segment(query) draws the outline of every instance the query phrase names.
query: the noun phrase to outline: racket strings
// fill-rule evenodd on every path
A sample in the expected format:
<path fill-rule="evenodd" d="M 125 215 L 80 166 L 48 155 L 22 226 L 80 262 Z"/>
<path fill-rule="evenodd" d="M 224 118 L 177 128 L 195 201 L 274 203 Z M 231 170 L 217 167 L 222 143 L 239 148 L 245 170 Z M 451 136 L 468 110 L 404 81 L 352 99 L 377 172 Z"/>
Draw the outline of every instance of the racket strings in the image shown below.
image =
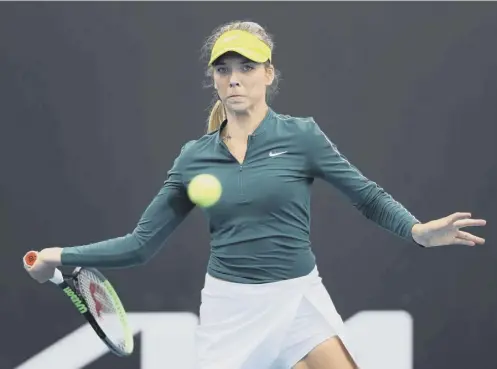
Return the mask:
<path fill-rule="evenodd" d="M 112 343 L 125 351 L 127 341 L 125 328 L 122 323 L 121 310 L 119 307 L 119 302 L 115 302 L 112 295 L 107 289 L 103 280 L 89 270 L 82 270 L 78 276 L 78 283 L 80 291 L 86 302 L 90 311 Z"/>

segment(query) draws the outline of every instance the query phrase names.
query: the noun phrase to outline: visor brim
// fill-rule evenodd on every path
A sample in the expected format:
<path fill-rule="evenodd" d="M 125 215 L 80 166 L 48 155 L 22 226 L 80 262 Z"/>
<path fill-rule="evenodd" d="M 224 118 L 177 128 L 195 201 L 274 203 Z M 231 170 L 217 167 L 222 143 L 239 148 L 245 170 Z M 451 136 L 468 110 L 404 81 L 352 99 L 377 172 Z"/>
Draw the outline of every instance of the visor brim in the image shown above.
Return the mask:
<path fill-rule="evenodd" d="M 209 66 L 213 65 L 218 59 L 224 55 L 229 52 L 234 52 L 254 62 L 259 63 L 263 63 L 269 60 L 267 56 L 259 51 L 250 49 L 245 47 L 230 47 L 221 50 L 214 55 L 213 54 L 209 63 Z"/>

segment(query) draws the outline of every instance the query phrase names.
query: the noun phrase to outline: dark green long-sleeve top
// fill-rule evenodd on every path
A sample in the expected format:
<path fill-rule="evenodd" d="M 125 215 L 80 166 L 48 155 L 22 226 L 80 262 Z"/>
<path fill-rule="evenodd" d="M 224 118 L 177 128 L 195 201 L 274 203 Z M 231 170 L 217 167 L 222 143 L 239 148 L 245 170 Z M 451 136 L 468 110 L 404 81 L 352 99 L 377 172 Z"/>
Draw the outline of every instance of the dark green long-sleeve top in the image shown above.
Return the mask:
<path fill-rule="evenodd" d="M 222 197 L 213 207 L 203 209 L 209 221 L 211 254 L 208 265 L 208 273 L 215 277 L 239 283 L 263 283 L 298 277 L 308 274 L 316 264 L 310 241 L 310 208 L 311 186 L 315 178 L 321 178 L 339 189 L 365 217 L 413 244 L 411 232 L 413 225 L 419 222 L 406 209 L 375 183 L 362 175 L 337 149 L 312 118 L 299 118 L 278 114 L 270 108 L 266 116 L 253 134 L 249 136 L 245 161 L 241 164 L 232 156 L 217 131 L 185 144 L 168 173 L 163 186 L 143 214 L 133 232 L 122 237 L 87 245 L 64 248 L 62 252 L 62 265 L 108 268 L 125 267 L 145 263 L 155 254 L 194 207 L 186 192 L 187 185 L 196 174 L 209 173 L 218 177 L 223 187 Z"/>

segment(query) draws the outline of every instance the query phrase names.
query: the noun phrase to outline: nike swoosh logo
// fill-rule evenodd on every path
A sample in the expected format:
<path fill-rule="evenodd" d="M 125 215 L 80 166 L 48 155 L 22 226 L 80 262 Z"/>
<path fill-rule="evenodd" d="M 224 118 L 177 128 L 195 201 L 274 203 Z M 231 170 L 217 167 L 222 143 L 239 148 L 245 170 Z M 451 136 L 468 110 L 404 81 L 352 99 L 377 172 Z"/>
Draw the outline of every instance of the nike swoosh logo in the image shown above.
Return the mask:
<path fill-rule="evenodd" d="M 270 157 L 278 156 L 283 154 L 287 153 L 287 151 L 279 152 L 274 152 L 270 151 L 269 154 Z"/>

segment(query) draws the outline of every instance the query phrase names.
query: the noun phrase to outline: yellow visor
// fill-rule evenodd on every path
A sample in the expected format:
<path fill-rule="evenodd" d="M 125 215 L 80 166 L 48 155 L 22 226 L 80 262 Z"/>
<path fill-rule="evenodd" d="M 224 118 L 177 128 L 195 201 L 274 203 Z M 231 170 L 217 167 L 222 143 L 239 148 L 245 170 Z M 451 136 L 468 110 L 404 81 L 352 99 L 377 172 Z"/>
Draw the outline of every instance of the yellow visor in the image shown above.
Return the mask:
<path fill-rule="evenodd" d="M 228 31 L 221 35 L 214 45 L 209 63 L 209 66 L 222 55 L 228 52 L 235 52 L 254 62 L 261 63 L 271 60 L 271 48 L 263 42 L 260 39 L 248 32 L 240 30 L 234 30 L 232 31 Z"/>

